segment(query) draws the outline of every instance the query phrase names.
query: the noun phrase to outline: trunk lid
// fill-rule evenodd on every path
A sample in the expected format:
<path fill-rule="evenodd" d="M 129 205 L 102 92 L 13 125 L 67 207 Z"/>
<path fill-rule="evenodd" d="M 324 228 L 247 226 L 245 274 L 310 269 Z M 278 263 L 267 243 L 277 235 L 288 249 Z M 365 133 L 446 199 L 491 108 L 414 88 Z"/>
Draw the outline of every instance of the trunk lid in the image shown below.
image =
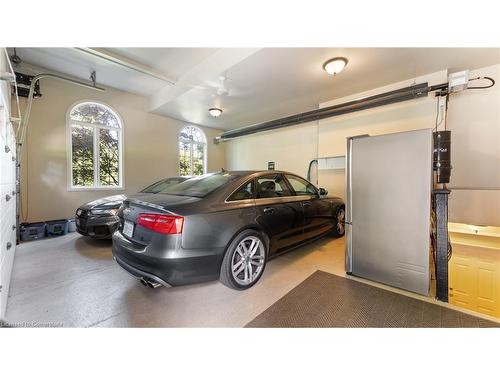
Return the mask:
<path fill-rule="evenodd" d="M 127 238 L 144 245 L 148 245 L 156 233 L 137 224 L 138 215 L 142 213 L 153 214 L 160 214 L 167 215 L 169 214 L 182 216 L 182 208 L 190 204 L 197 202 L 200 198 L 162 194 L 149 194 L 142 196 L 132 196 L 125 200 L 118 214 L 121 222 L 119 231 Z M 175 235 L 163 235 L 166 236 L 177 236 Z"/>

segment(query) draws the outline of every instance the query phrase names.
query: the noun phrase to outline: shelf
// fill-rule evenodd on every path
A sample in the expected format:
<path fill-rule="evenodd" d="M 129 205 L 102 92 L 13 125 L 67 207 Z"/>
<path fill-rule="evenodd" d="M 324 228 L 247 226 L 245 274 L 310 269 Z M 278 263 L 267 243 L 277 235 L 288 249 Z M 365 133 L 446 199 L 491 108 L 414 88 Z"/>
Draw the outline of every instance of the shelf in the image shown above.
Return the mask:
<path fill-rule="evenodd" d="M 449 223 L 448 227 L 450 236 L 450 240 L 452 244 L 454 243 L 463 245 L 480 247 L 500 251 L 500 227 L 484 226 L 477 226 L 459 223 Z"/>

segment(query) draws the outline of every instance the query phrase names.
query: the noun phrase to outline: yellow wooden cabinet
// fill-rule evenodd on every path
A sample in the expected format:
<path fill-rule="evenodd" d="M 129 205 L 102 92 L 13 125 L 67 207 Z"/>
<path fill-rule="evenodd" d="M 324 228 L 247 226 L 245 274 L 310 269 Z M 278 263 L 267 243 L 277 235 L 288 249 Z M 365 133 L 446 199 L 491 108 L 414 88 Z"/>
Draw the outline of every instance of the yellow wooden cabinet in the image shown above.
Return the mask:
<path fill-rule="evenodd" d="M 451 240 L 453 248 L 453 254 L 449 264 L 449 303 L 471 310 L 496 317 L 500 317 L 500 228 L 484 227 L 476 227 L 465 224 L 450 223 L 449 227 Z"/>

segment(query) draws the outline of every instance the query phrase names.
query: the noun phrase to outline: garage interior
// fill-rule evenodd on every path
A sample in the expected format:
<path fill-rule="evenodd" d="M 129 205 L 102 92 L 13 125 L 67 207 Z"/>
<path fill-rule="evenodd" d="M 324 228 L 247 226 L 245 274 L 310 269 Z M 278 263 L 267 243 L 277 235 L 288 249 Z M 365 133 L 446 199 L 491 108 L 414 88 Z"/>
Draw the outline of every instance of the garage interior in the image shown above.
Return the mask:
<path fill-rule="evenodd" d="M 500 48 L 13 48 L 2 48 L 0 60 L 1 182 L 2 191 L 0 320 L 5 327 L 33 321 L 40 326 L 69 327 L 499 327 L 500 321 Z M 243 170 L 272 170 L 292 172 L 346 202 L 345 237 L 325 236 L 270 260 L 257 284 L 244 291 L 231 290 L 217 281 L 165 288 L 151 288 L 138 282 L 113 260 L 111 239 L 93 239 L 68 229 L 66 234 L 37 239 L 24 237 L 29 224 L 75 219 L 75 211 L 87 202 L 111 195 L 130 195 L 163 178 Z M 98 159 L 99 167 L 74 163 L 78 150 L 71 131 L 79 127 L 88 129 L 72 114 L 89 103 L 110 113 L 117 125 L 111 128 L 93 127 L 110 138 L 117 162 L 110 167 Z M 407 255 L 406 265 L 389 255 L 390 246 Z"/>

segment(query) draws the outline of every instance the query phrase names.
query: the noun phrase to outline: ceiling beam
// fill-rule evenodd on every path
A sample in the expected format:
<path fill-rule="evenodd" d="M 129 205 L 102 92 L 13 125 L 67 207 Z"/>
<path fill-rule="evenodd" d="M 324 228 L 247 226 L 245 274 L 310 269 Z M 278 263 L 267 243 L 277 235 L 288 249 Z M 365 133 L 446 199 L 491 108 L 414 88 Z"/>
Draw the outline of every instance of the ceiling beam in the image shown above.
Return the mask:
<path fill-rule="evenodd" d="M 75 50 L 85 53 L 121 66 L 138 72 L 155 78 L 163 81 L 171 85 L 175 85 L 175 81 L 172 79 L 156 71 L 152 68 L 138 63 L 120 56 L 112 54 L 106 51 L 106 52 L 97 49 L 80 47 L 76 47 Z"/>
<path fill-rule="evenodd" d="M 177 80 L 175 86 L 166 86 L 154 94 L 150 98 L 150 111 L 157 112 L 164 106 L 185 93 L 214 79 L 223 74 L 233 66 L 246 59 L 261 49 L 259 48 L 222 48 L 217 51 L 202 61 Z"/>

